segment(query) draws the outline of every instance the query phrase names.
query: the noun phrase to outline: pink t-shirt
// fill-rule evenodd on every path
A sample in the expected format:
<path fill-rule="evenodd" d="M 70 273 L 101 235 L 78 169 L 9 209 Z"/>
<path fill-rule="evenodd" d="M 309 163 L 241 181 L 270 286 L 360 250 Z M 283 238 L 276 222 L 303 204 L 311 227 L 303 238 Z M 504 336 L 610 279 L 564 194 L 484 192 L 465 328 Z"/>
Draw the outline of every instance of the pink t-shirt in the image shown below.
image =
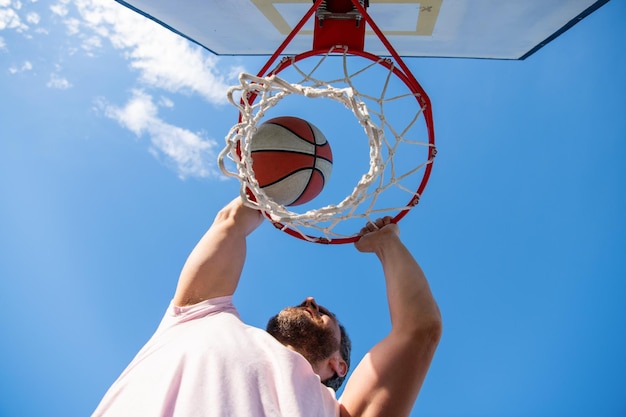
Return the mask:
<path fill-rule="evenodd" d="M 208 417 L 259 417 L 263 416 L 306 417 L 339 416 L 339 407 L 333 390 L 323 385 L 306 359 L 299 354 L 286 348 L 263 330 L 243 324 L 232 302 L 232 296 L 211 299 L 188 307 L 170 306 L 156 332 L 107 392 L 93 415 L 111 417 Z"/>

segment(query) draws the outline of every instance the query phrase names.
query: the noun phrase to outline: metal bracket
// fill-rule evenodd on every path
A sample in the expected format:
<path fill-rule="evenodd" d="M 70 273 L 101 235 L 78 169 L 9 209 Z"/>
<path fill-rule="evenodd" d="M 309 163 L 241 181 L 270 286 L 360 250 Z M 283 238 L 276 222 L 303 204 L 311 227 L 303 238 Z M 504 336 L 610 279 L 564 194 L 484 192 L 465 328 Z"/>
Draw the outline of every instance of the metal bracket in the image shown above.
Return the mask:
<path fill-rule="evenodd" d="M 316 11 L 316 15 L 319 27 L 323 27 L 324 22 L 326 19 L 331 20 L 354 20 L 357 28 L 361 25 L 362 15 L 354 5 L 351 10 L 344 12 L 338 12 L 332 11 L 328 9 L 328 0 L 323 0 L 320 5 Z M 369 0 L 358 0 L 361 6 L 365 8 L 369 7 Z"/>

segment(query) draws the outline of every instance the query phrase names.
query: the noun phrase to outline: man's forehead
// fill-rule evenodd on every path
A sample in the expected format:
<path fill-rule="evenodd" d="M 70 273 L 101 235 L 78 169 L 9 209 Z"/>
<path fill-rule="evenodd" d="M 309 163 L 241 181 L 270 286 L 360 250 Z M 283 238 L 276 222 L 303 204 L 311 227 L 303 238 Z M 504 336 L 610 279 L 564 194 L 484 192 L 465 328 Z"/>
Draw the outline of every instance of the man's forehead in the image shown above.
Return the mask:
<path fill-rule="evenodd" d="M 320 312 L 321 312 L 329 317 L 332 324 L 333 332 L 336 336 L 338 341 L 341 343 L 341 331 L 339 323 L 337 319 L 334 314 L 333 314 L 329 311 L 325 309 L 327 311 L 326 312 L 321 310 L 323 309 L 320 306 Z"/>
<path fill-rule="evenodd" d="M 329 310 L 323 306 L 319 305 L 318 304 L 318 308 L 321 313 L 329 316 L 335 320 L 336 322 L 336 318 L 334 314 Z"/>

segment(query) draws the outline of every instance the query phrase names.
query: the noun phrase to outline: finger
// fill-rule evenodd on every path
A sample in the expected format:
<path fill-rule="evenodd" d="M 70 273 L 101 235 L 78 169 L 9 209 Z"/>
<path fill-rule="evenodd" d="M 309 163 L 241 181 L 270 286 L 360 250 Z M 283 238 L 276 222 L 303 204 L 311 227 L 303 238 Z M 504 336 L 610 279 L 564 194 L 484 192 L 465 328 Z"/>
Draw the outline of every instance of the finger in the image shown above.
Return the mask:
<path fill-rule="evenodd" d="M 375 225 L 371 222 L 367 222 L 365 226 L 361 229 L 360 234 L 368 234 L 374 231 L 378 230 L 377 226 Z"/>
<path fill-rule="evenodd" d="M 379 218 L 374 222 L 377 229 L 379 229 L 391 223 L 392 223 L 392 217 L 388 216 L 384 216 L 386 217 Z"/>
<path fill-rule="evenodd" d="M 366 224 L 362 229 L 361 228 L 358 234 L 359 236 L 363 236 L 373 232 L 377 228 L 372 227 L 370 223 Z"/>
<path fill-rule="evenodd" d="M 359 235 L 363 236 L 362 235 L 377 231 L 386 226 L 393 223 L 393 218 L 390 216 L 384 216 L 386 217 L 379 218 L 373 221 L 368 221 L 364 227 L 360 230 Z"/>

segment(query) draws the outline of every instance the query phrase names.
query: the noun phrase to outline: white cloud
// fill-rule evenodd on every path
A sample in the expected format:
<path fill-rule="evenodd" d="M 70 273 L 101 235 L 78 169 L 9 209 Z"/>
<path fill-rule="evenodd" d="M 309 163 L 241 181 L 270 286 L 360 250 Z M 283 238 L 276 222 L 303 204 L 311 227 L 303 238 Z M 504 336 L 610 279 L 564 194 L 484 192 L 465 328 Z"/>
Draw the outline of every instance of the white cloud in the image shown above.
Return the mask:
<path fill-rule="evenodd" d="M 126 104 L 120 107 L 108 103 L 106 99 L 99 99 L 99 110 L 139 137 L 148 137 L 150 141 L 150 153 L 175 170 L 181 178 L 194 177 L 212 177 L 221 178 L 221 174 L 215 165 L 217 144 L 206 135 L 167 123 L 159 114 L 160 109 L 173 109 L 174 101 L 162 95 L 163 91 L 197 96 L 216 105 L 227 105 L 226 92 L 230 86 L 237 83 L 237 76 L 243 69 L 221 65 L 220 59 L 169 30 L 112 0 L 54 0 L 49 7 L 53 17 L 64 25 L 66 32 L 74 41 L 74 45 L 65 48 L 65 53 L 74 54 L 80 51 L 89 56 L 94 56 L 101 48 L 110 45 L 122 53 L 143 89 L 156 91 L 153 97 L 142 90 L 134 91 Z M 57 69 L 52 72 L 47 87 L 63 89 L 72 87 L 70 82 L 57 74 L 61 72 Z M 26 20 L 35 22 L 35 15 Z"/>
<path fill-rule="evenodd" d="M 37 0 L 0 0 L 0 30 L 10 29 L 25 33 L 31 25 L 36 33 L 46 35 L 50 26 L 44 19 L 52 17 L 54 23 L 61 23 L 75 44 L 64 42 L 64 54 L 74 54 L 80 51 L 91 57 L 108 42 L 126 58 L 138 81 L 146 88 L 198 96 L 213 104 L 227 104 L 226 91 L 230 85 L 237 83 L 237 76 L 242 69 L 220 65 L 220 59 L 150 20 L 111 0 L 54 0 L 47 4 L 42 2 L 37 10 L 31 6 Z M 209 139 L 205 133 L 195 133 L 183 128 L 165 122 L 159 115 L 159 109 L 173 109 L 174 102 L 157 91 L 155 98 L 137 89 L 133 92 L 127 103 L 121 107 L 108 104 L 103 99 L 101 107 L 105 115 L 140 137 L 149 136 L 151 145 L 150 152 L 168 165 L 172 166 L 181 178 L 192 177 L 222 177 L 215 166 L 217 142 Z M 73 84 L 61 75 L 60 67 L 51 70 L 46 86 L 55 89 L 69 89 Z M 33 66 L 29 60 L 20 65 L 16 63 L 8 69 L 12 75 L 32 70 Z M 8 49 L 5 39 L 0 36 L 0 52 Z"/>
<path fill-rule="evenodd" d="M 0 30 L 11 29 L 15 29 L 18 31 L 24 31 L 29 27 L 23 23 L 15 10 L 6 6 L 2 7 L 4 8 L 0 8 Z"/>
<path fill-rule="evenodd" d="M 0 0 L 0 30 L 13 29 L 19 32 L 26 32 L 30 27 L 23 22 L 26 22 L 33 25 L 38 25 L 41 19 L 38 13 L 34 12 L 29 12 L 25 13 L 25 17 L 19 15 L 23 5 L 19 0 Z"/>
<path fill-rule="evenodd" d="M 62 3 L 58 3 L 51 6 L 50 5 L 50 10 L 56 15 L 63 17 L 67 16 L 69 12 L 68 8 L 67 8 L 66 4 Z"/>
<path fill-rule="evenodd" d="M 182 179 L 189 177 L 217 177 L 213 162 L 216 158 L 215 151 L 217 144 L 214 140 L 210 140 L 202 135 L 167 123 L 160 118 L 158 114 L 159 108 L 151 96 L 140 90 L 134 90 L 130 99 L 123 108 L 108 104 L 105 100 L 100 100 L 97 104 L 99 109 L 103 111 L 106 116 L 117 121 L 120 125 L 130 130 L 138 137 L 146 135 L 150 138 L 152 146 L 150 150 L 153 155 L 159 159 L 164 156 L 168 164 L 172 165 Z"/>
<path fill-rule="evenodd" d="M 219 58 L 208 54 L 200 48 L 152 21 L 111 0 L 76 0 L 75 4 L 82 18 L 80 28 L 70 19 L 65 20 L 70 33 L 79 33 L 83 28 L 93 32 L 89 34 L 82 33 L 83 41 L 88 44 L 82 47 L 91 52 L 98 44 L 94 39 L 94 35 L 107 38 L 115 48 L 123 50 L 125 56 L 130 62 L 130 66 L 138 71 L 139 79 L 144 84 L 174 92 L 199 95 L 211 103 L 226 104 L 226 89 L 236 81 L 236 76 L 242 69 L 228 68 L 224 70 L 218 66 Z M 58 15 L 62 13 L 62 7 L 58 7 Z"/>
<path fill-rule="evenodd" d="M 72 36 L 75 35 L 79 35 L 82 22 L 79 19 L 75 18 L 68 18 L 64 20 L 68 35 Z"/>
<path fill-rule="evenodd" d="M 52 73 L 50 77 L 50 79 L 46 85 L 50 88 L 61 89 L 67 89 L 72 87 L 72 84 L 66 79 L 61 77 L 54 73 Z"/>
<path fill-rule="evenodd" d="M 39 14 L 34 12 L 31 12 L 26 15 L 26 21 L 31 24 L 37 25 L 40 21 L 41 20 Z"/>
<path fill-rule="evenodd" d="M 172 108 L 174 107 L 174 103 L 169 98 L 165 97 L 162 96 L 159 101 L 159 105 L 163 107 Z"/>
<path fill-rule="evenodd" d="M 82 43 L 82 49 L 91 55 L 91 52 L 98 49 L 102 47 L 102 41 L 100 37 L 95 35 L 85 39 Z"/>
<path fill-rule="evenodd" d="M 32 70 L 33 67 L 31 62 L 27 61 L 25 61 L 22 65 L 21 67 L 10 67 L 9 70 L 10 73 L 13 74 Z"/>

